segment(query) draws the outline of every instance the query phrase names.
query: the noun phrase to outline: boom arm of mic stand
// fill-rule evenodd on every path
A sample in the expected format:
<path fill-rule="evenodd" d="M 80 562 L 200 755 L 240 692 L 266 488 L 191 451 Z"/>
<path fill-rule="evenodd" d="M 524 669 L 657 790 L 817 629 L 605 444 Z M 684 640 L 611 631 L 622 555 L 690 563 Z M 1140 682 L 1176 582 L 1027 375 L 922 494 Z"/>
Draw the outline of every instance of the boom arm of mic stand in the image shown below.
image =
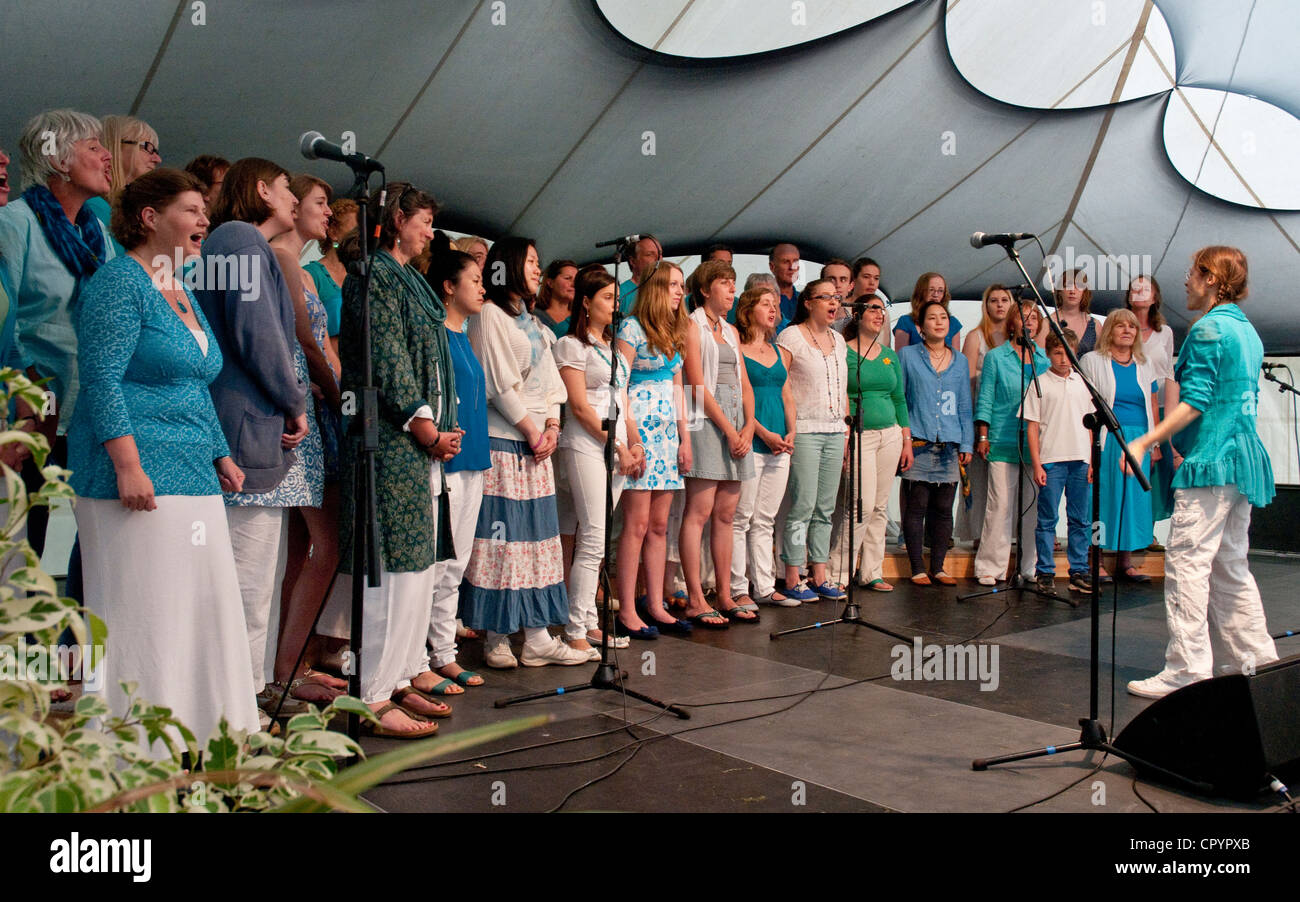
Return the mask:
<path fill-rule="evenodd" d="M 1065 340 L 1060 324 L 1047 314 L 1046 305 L 1034 282 L 1030 278 L 1015 247 L 1005 247 L 1006 253 L 1019 270 L 1033 292 L 1040 310 L 1049 327 L 1061 342 L 1072 367 L 1079 375 L 1092 397 L 1095 409 L 1103 427 L 1112 433 L 1129 465 L 1131 475 L 1136 479 L 1144 491 L 1151 492 L 1150 479 L 1143 473 L 1140 463 L 1131 452 L 1112 408 L 1101 395 L 1096 387 L 1081 369 L 1077 355 Z"/>

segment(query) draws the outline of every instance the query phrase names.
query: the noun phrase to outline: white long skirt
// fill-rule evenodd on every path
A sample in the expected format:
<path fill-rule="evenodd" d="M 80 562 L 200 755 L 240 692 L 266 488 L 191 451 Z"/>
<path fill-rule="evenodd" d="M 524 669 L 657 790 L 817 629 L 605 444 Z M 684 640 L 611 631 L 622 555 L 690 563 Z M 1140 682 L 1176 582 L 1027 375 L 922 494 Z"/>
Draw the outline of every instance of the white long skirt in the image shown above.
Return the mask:
<path fill-rule="evenodd" d="M 259 723 L 248 657 L 248 642 L 239 584 L 222 496 L 158 496 L 156 511 L 128 511 L 118 500 L 78 498 L 75 510 L 83 557 L 86 605 L 106 622 L 108 630 L 104 663 L 94 680 L 116 716 L 126 714 L 126 697 L 119 684 L 124 681 L 138 682 L 137 697 L 171 708 L 178 719 L 192 730 L 201 747 L 224 715 L 232 728 L 257 732 Z"/>

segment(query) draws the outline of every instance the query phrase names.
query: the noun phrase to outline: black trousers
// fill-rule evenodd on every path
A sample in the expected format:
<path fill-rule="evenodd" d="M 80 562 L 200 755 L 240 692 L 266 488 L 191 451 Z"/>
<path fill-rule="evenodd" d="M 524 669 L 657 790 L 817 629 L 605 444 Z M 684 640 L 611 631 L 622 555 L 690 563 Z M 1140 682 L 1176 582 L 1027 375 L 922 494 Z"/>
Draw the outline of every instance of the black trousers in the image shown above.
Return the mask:
<path fill-rule="evenodd" d="M 953 530 L 953 504 L 958 483 L 934 483 L 903 480 L 907 505 L 903 526 L 906 544 L 913 574 L 928 572 L 932 575 L 943 571 L 944 563 Z M 931 553 L 930 570 L 925 570 L 923 558 L 925 544 L 930 545 Z"/>

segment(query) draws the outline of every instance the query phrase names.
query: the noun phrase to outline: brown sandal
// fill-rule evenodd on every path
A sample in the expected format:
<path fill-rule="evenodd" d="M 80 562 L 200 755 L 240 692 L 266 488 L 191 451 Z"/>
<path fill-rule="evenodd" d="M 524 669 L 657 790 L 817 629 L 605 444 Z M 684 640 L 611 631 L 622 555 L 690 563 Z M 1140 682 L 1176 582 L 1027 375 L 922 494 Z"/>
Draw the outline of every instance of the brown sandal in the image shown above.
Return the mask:
<path fill-rule="evenodd" d="M 404 731 L 383 727 L 380 723 L 368 721 L 362 721 L 362 728 L 370 735 L 383 738 L 404 739 L 416 739 L 428 737 L 436 733 L 439 727 L 437 723 L 427 722 L 420 716 L 406 710 L 393 702 L 389 702 L 379 709 L 373 712 L 377 718 L 381 718 L 386 714 L 394 710 L 400 710 L 415 723 L 425 722 L 425 726 L 416 730 Z"/>
<path fill-rule="evenodd" d="M 425 692 L 413 686 L 408 686 L 397 690 L 391 696 L 393 702 L 409 714 L 413 714 L 423 718 L 443 718 L 451 716 L 452 712 L 451 706 L 436 696 Z M 437 713 L 426 713 L 412 709 L 401 703 L 411 695 L 415 695 L 427 702 L 446 709 Z"/>

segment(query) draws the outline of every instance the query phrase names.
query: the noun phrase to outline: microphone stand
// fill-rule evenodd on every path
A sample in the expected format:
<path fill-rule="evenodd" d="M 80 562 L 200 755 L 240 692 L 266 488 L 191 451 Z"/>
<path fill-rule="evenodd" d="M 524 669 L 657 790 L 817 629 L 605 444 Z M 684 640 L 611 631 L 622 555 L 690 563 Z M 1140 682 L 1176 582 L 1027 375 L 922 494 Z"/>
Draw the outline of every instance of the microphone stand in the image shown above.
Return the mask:
<path fill-rule="evenodd" d="M 1103 751 L 1137 765 L 1145 766 L 1174 779 L 1185 782 L 1185 778 L 1150 764 L 1125 751 L 1116 748 L 1108 739 L 1099 718 L 1100 608 L 1100 548 L 1094 541 L 1090 555 L 1091 592 L 1090 597 L 1090 701 L 1089 716 L 1079 719 L 1080 731 L 1079 739 L 1073 742 L 988 758 L 978 758 L 972 761 L 972 770 L 982 771 L 991 766 L 1078 750 Z M 1119 445 L 1133 475 L 1145 491 L 1150 491 L 1150 483 L 1124 439 L 1122 430 L 1111 407 L 1081 369 L 1075 352 L 1064 339 L 1060 324 L 1048 314 L 1046 321 L 1062 344 L 1072 367 L 1080 376 L 1093 399 L 1094 412 L 1085 417 L 1084 422 L 1093 435 L 1091 453 L 1094 477 L 1092 488 L 1092 507 L 1094 523 L 1100 521 L 1101 445 L 1103 428 L 1108 429 Z M 1033 291 L 1040 309 L 1046 314 L 1046 305 L 1027 272 L 1014 246 L 1008 245 L 1004 249 Z"/>
<path fill-rule="evenodd" d="M 860 354 L 857 366 L 858 388 L 856 395 L 857 406 L 846 419 L 849 429 L 848 445 L 849 458 L 847 499 L 849 511 L 849 534 L 848 538 L 850 558 L 848 577 L 846 581 L 846 602 L 840 616 L 834 619 L 770 633 L 770 640 L 776 640 L 785 636 L 843 623 L 864 627 L 907 643 L 913 642 L 914 637 L 905 636 L 865 620 L 855 599 L 857 587 L 854 571 L 857 563 L 854 551 L 855 522 L 862 506 L 860 481 L 854 478 L 858 468 L 858 447 L 862 405 L 861 365 L 864 355 Z M 860 304 L 855 303 L 852 321 L 856 335 L 860 335 L 860 321 L 865 304 L 865 300 Z M 882 323 L 882 330 L 888 327 L 887 323 Z"/>
<path fill-rule="evenodd" d="M 1300 395 L 1300 391 L 1294 386 L 1280 380 L 1268 369 L 1263 369 L 1262 374 L 1264 379 L 1277 385 L 1279 393 L 1290 393 L 1294 395 Z M 1276 640 L 1290 638 L 1300 634 L 1300 630 L 1292 629 L 1288 629 L 1270 637 Z M 1289 367 L 1287 370 L 1290 373 Z"/>
<path fill-rule="evenodd" d="M 611 324 L 609 399 L 602 425 L 606 432 L 604 456 L 608 476 L 605 483 L 604 542 L 604 558 L 600 565 L 599 582 L 605 594 L 600 606 L 601 634 L 601 658 L 590 680 L 586 682 L 498 700 L 493 705 L 497 708 L 534 700 L 568 695 L 585 690 L 599 690 L 614 691 L 675 715 L 682 720 L 690 719 L 688 711 L 626 687 L 624 682 L 628 676 L 612 658 L 613 613 L 609 602 L 613 596 L 608 565 L 612 557 L 613 510 L 613 480 L 616 473 L 615 439 L 619 419 L 617 366 L 618 362 L 617 335 L 623 317 L 619 300 L 616 293 Z M 629 244 L 623 239 L 615 243 L 613 263 L 616 288 L 618 267 Z"/>

